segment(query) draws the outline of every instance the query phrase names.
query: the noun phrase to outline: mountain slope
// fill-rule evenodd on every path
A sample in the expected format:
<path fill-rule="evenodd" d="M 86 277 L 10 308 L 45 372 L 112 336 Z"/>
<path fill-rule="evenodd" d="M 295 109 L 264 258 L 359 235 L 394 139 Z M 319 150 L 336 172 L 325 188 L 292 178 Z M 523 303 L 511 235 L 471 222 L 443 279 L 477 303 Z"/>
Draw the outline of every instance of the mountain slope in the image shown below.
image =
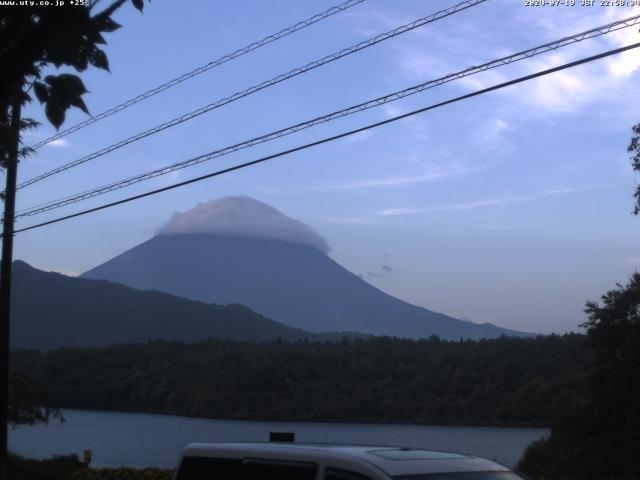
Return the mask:
<path fill-rule="evenodd" d="M 419 338 L 435 334 L 445 339 L 496 337 L 502 335 L 527 335 L 488 324 L 479 324 L 463 321 L 404 302 L 375 288 L 341 266 L 324 253 L 313 246 L 270 238 L 257 238 L 248 236 L 196 233 L 192 234 L 160 234 L 82 275 L 84 278 L 105 279 L 140 289 L 159 290 L 195 300 L 219 304 L 240 303 L 268 317 L 292 326 L 315 332 L 340 331 L 357 331 L 370 334 Z"/>
<path fill-rule="evenodd" d="M 21 261 L 14 262 L 11 339 L 13 348 L 28 348 L 51 349 L 63 346 L 104 346 L 117 343 L 141 342 L 158 339 L 187 341 L 199 341 L 209 338 L 220 338 L 238 340 L 263 341 L 281 338 L 285 340 L 324 340 L 325 338 L 277 323 L 262 316 L 241 305 L 211 305 L 153 291 L 141 291 L 106 281 L 100 281 L 69 277 L 56 273 L 40 271 Z"/>

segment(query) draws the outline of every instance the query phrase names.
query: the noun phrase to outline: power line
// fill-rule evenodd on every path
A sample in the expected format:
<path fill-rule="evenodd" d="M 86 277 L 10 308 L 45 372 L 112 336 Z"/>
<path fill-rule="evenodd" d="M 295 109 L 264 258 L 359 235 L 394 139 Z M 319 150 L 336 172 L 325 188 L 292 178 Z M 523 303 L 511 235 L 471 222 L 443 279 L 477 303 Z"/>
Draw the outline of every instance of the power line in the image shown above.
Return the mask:
<path fill-rule="evenodd" d="M 116 190 L 127 187 L 140 182 L 216 158 L 269 141 L 324 123 L 394 101 L 461 78 L 545 53 L 549 51 L 640 23 L 640 14 L 614 22 L 548 43 L 475 66 L 395 92 L 340 110 L 238 143 L 230 146 L 122 180 L 104 186 L 24 209 L 18 213 L 16 217 L 32 216 L 75 203 Z"/>
<path fill-rule="evenodd" d="M 467 94 L 444 101 L 384 120 L 315 141 L 244 163 L 216 171 L 184 181 L 112 202 L 82 211 L 16 230 L 15 233 L 27 231 L 67 220 L 157 194 L 245 168 L 297 152 L 391 123 L 431 110 L 487 93 L 563 70 L 594 61 L 629 50 L 640 47 L 640 42 L 612 50 L 528 75 L 524 76 Z"/>
<path fill-rule="evenodd" d="M 192 78 L 221 65 L 301 30 L 329 17 L 361 3 L 366 0 L 349 0 L 341 4 L 334 6 L 275 33 L 209 62 L 195 69 L 121 103 L 45 139 L 30 147 L 35 150 L 55 140 L 59 139 L 121 111 Z"/>
<path fill-rule="evenodd" d="M 466 0 L 453 6 L 376 36 L 302 66 L 236 93 L 152 128 L 132 136 L 74 161 L 51 170 L 21 183 L 16 187 L 20 189 L 33 184 L 54 175 L 82 164 L 166 129 L 180 124 L 210 111 L 216 109 L 257 92 L 295 77 L 324 65 L 425 25 L 431 23 L 482 3 L 487 0 Z"/>

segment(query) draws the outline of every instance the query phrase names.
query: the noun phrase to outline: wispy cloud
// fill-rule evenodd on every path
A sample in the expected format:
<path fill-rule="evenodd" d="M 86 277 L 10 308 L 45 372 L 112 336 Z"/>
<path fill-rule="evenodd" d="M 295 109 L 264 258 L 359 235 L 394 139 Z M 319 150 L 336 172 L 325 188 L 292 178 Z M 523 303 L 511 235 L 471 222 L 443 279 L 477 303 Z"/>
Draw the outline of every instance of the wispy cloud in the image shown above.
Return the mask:
<path fill-rule="evenodd" d="M 406 185 L 418 183 L 423 183 L 443 178 L 451 175 L 444 172 L 435 172 L 433 173 L 424 175 L 408 176 L 382 177 L 359 180 L 323 187 L 328 189 L 343 190 L 368 189 L 372 188 L 405 186 Z"/>
<path fill-rule="evenodd" d="M 491 223 L 480 223 L 476 224 L 469 225 L 465 228 L 477 230 L 492 231 L 508 231 L 528 229 L 534 228 L 534 224 L 523 224 L 515 225 L 511 224 Z"/>
<path fill-rule="evenodd" d="M 55 132 L 51 132 L 32 130 L 30 130 L 24 133 L 24 138 L 27 144 L 35 143 L 52 136 Z M 46 144 L 44 147 L 47 148 L 63 149 L 65 148 L 82 149 L 84 148 L 66 138 L 58 138 Z"/>
<path fill-rule="evenodd" d="M 591 64 L 552 74 L 509 90 L 511 96 L 517 96 L 521 102 L 536 107 L 540 113 L 560 113 L 573 112 L 606 98 L 616 100 L 622 98 L 615 87 L 640 69 L 640 53 L 635 49 Z M 548 68 L 612 48 L 617 48 L 639 41 L 638 30 L 637 26 L 619 30 L 605 36 L 526 61 L 517 66 L 521 74 Z M 537 17 L 545 38 L 556 38 L 584 30 L 588 27 L 605 24 L 640 12 L 640 6 L 632 9 L 601 9 L 587 18 L 583 15 L 565 16 L 552 15 Z"/>
<path fill-rule="evenodd" d="M 185 169 L 178 169 L 170 171 L 164 175 L 154 177 L 158 179 L 158 183 L 164 183 L 168 180 L 165 179 L 175 180 L 179 180 L 185 177 Z M 163 161 L 157 163 L 152 166 L 154 170 L 158 169 L 162 169 L 167 167 L 171 165 L 171 163 L 167 161 Z"/>
<path fill-rule="evenodd" d="M 71 146 L 71 144 L 67 139 L 61 138 L 62 139 L 57 139 L 50 142 L 47 144 L 51 147 L 60 148 L 66 148 Z"/>
<path fill-rule="evenodd" d="M 368 225 L 373 223 L 377 221 L 377 219 L 371 216 L 337 216 L 335 217 L 330 217 L 325 220 L 326 223 L 336 224 L 355 225 Z"/>
<path fill-rule="evenodd" d="M 505 153 L 509 153 L 513 151 L 515 147 L 507 138 L 506 134 L 515 128 L 507 121 L 500 117 L 496 117 L 483 122 L 479 126 L 472 134 L 472 139 L 474 143 L 485 150 Z"/>
<path fill-rule="evenodd" d="M 505 89 L 501 94 L 508 96 L 511 104 L 531 108 L 531 114 L 536 116 L 571 113 L 603 99 L 608 99 L 628 101 L 629 94 L 637 98 L 634 91 L 622 97 L 614 87 L 640 71 L 640 50 L 635 49 L 591 64 L 560 72 Z M 431 31 L 420 32 L 441 45 L 441 55 L 434 55 L 432 50 L 425 50 L 422 39 L 417 34 L 412 42 L 406 41 L 398 43 L 396 61 L 399 73 L 411 82 L 428 80 L 459 70 L 464 66 L 477 65 L 510 53 L 490 39 L 486 39 L 485 25 L 481 27 L 470 22 L 463 22 L 468 33 L 479 40 L 474 49 L 456 51 Z M 522 31 L 522 47 L 527 48 L 639 13 L 640 6 L 635 8 L 601 9 L 567 9 L 560 14 L 555 9 L 542 9 L 534 15 L 519 9 L 506 9 L 504 13 L 513 27 L 526 26 Z M 609 34 L 513 64 L 505 68 L 494 69 L 453 82 L 467 90 L 475 90 L 499 83 L 518 76 L 553 67 L 589 55 L 639 41 L 638 28 L 634 26 L 616 31 Z M 516 107 L 517 115 L 522 111 Z"/>
<path fill-rule="evenodd" d="M 384 209 L 374 212 L 376 215 L 387 216 L 395 216 L 410 215 L 430 212 L 447 211 L 462 211 L 488 207 L 506 205 L 510 204 L 528 202 L 549 197 L 587 191 L 602 188 L 609 187 L 609 184 L 599 184 L 583 187 L 551 189 L 533 194 L 521 194 L 517 195 L 509 194 L 497 198 L 460 203 L 420 207 L 404 207 Z"/>
<path fill-rule="evenodd" d="M 425 122 L 417 116 L 411 116 L 400 120 L 400 123 L 407 125 L 418 141 L 425 141 L 430 140 L 429 131 Z M 401 115 L 408 112 L 408 108 L 399 106 L 398 104 L 389 103 L 382 106 L 387 117 L 393 117 Z"/>
<path fill-rule="evenodd" d="M 482 167 L 469 167 L 452 165 L 444 168 L 421 174 L 401 176 L 389 176 L 356 180 L 339 184 L 318 187 L 319 189 L 338 190 L 353 190 L 392 187 L 400 187 L 415 184 L 426 183 L 454 176 L 458 176 L 480 171 Z"/>
<path fill-rule="evenodd" d="M 374 8 L 359 10 L 350 10 L 340 15 L 340 18 L 347 21 L 349 27 L 363 37 L 369 37 L 398 26 L 410 22 L 413 18 L 399 15 L 386 9 Z"/>
<path fill-rule="evenodd" d="M 374 133 L 370 130 L 365 130 L 346 137 L 346 141 L 353 143 L 358 142 L 360 142 L 368 139 L 372 137 Z"/>

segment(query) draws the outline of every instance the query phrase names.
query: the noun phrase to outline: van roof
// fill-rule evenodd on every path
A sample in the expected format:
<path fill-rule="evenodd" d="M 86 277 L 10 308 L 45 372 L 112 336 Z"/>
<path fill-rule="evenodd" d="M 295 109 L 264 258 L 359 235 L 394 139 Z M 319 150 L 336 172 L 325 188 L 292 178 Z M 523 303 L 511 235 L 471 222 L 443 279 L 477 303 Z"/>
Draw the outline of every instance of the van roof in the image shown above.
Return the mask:
<path fill-rule="evenodd" d="M 196 443 L 188 445 L 184 450 L 183 456 L 242 458 L 264 458 L 303 461 L 314 461 L 329 466 L 339 467 L 347 462 L 357 465 L 373 466 L 392 477 L 425 474 L 461 472 L 509 472 L 509 469 L 495 462 L 469 455 L 441 451 L 394 447 L 305 443 L 281 443 L 273 442 L 265 443 L 235 442 L 233 443 Z"/>

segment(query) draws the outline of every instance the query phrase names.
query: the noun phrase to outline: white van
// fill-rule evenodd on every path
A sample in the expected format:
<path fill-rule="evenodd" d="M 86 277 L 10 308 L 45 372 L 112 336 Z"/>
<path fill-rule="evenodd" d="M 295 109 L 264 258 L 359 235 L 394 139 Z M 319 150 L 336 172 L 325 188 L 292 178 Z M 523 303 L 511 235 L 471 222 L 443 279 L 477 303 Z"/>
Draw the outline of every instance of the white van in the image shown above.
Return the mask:
<path fill-rule="evenodd" d="M 187 446 L 183 452 L 179 466 L 174 475 L 174 480 L 520 480 L 524 478 L 501 465 L 485 459 L 456 453 L 407 448 L 294 443 L 196 443 Z"/>

